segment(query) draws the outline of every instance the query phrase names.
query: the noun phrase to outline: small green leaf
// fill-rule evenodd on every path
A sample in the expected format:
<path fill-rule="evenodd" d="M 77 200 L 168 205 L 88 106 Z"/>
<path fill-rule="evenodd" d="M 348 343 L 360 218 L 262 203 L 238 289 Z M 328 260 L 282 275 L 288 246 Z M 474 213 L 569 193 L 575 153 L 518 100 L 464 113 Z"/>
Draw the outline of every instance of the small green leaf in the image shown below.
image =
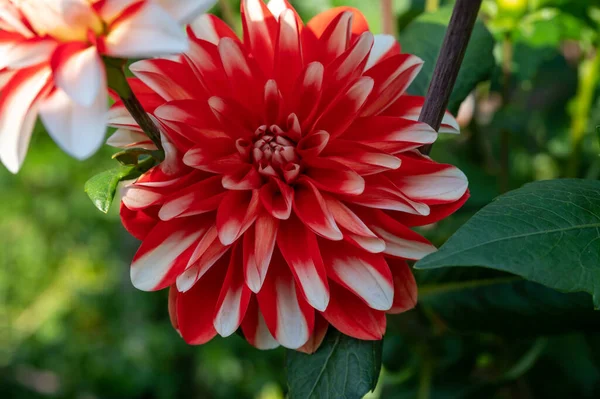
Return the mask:
<path fill-rule="evenodd" d="M 400 34 L 400 42 L 403 52 L 413 54 L 421 58 L 425 62 L 421 71 L 409 88 L 408 92 L 415 95 L 425 96 L 432 77 L 438 55 L 441 48 L 453 7 L 444 7 L 436 12 L 423 14 L 408 25 Z M 478 21 L 475 26 L 448 106 L 449 110 L 455 114 L 463 101 L 475 87 L 478 83 L 488 79 L 495 66 L 495 60 L 493 55 L 494 39 L 482 22 Z"/>
<path fill-rule="evenodd" d="M 424 258 L 416 264 L 416 269 L 432 269 L 453 266 L 480 266 L 514 274 L 563 292 L 587 292 L 593 295 L 595 307 L 600 306 L 600 181 L 569 179 L 560 179 L 532 183 L 502 196 L 482 209 L 453 235 L 438 251 Z"/>
<path fill-rule="evenodd" d="M 116 189 L 120 181 L 131 179 L 135 179 L 151 168 L 155 165 L 155 159 L 149 158 L 133 166 L 121 166 L 101 173 L 88 180 L 85 185 L 85 191 L 96 207 L 104 213 L 108 213 L 116 192 Z"/>
<path fill-rule="evenodd" d="M 290 399 L 307 399 L 311 398 L 330 399 L 344 398 L 349 399 L 360 399 L 366 394 L 374 389 L 377 383 L 381 367 L 382 341 L 365 341 L 351 338 L 331 328 L 324 341 L 316 353 L 309 355 L 291 350 L 287 352 L 287 373 Z"/>

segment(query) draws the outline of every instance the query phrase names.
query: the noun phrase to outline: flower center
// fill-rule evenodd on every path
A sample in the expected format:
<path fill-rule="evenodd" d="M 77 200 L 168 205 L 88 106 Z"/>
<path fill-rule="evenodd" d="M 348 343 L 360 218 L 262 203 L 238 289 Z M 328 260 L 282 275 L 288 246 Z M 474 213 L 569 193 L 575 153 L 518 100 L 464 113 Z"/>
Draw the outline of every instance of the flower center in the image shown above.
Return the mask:
<path fill-rule="evenodd" d="M 261 125 L 255 132 L 251 143 L 244 140 L 238 141 L 238 146 L 240 150 L 247 151 L 250 160 L 261 174 L 282 179 L 289 183 L 294 181 L 298 177 L 300 170 L 300 162 L 301 158 L 296 150 L 297 143 L 297 139 L 294 131 L 284 131 L 279 125 Z"/>

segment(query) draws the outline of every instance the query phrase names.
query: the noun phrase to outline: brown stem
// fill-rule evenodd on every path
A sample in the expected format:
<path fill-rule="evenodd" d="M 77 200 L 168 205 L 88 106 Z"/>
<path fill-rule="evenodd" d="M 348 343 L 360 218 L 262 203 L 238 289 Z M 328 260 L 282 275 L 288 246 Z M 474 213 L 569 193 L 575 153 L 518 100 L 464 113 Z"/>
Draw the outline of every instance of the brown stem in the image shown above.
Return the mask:
<path fill-rule="evenodd" d="M 460 69 L 482 0 L 457 0 L 453 12 L 438 59 L 419 120 L 429 125 L 437 131 L 439 130 L 446 108 Z M 429 154 L 433 145 L 427 145 L 420 148 L 423 154 Z"/>
<path fill-rule="evenodd" d="M 394 35 L 395 37 L 397 31 L 396 26 L 396 21 L 393 4 L 393 0 L 381 0 L 381 4 L 382 32 L 385 34 Z"/>
<path fill-rule="evenodd" d="M 160 152 L 164 151 L 162 145 L 160 131 L 144 109 L 139 101 L 133 92 L 128 96 L 124 96 L 120 95 L 120 97 L 128 111 L 145 133 L 152 141 L 156 146 Z"/>

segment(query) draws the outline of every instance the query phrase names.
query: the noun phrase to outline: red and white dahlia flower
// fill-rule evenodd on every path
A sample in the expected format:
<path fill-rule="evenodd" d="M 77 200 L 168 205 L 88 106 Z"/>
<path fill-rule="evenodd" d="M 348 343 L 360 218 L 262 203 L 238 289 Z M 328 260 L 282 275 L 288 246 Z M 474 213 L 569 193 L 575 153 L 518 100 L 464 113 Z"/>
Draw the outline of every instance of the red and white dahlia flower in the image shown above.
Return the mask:
<path fill-rule="evenodd" d="M 80 159 L 88 158 L 103 144 L 106 128 L 108 104 L 105 69 L 101 56 L 124 58 L 142 58 L 182 52 L 187 49 L 187 39 L 180 23 L 186 23 L 213 4 L 212 0 L 0 0 L 0 160 L 13 174 L 19 170 L 26 154 L 34 124 L 39 114 L 52 138 L 69 154 Z"/>
<path fill-rule="evenodd" d="M 435 142 L 438 133 L 417 120 L 424 98 L 405 95 L 405 90 L 421 68 L 421 59 L 402 52 L 392 37 L 371 34 L 363 16 L 355 8 L 337 8 L 317 16 L 305 26 L 286 0 L 272 0 L 267 7 L 261 0 L 243 0 L 242 5 L 244 32 L 243 42 L 217 17 L 205 16 L 190 28 L 191 49 L 178 60 L 156 59 L 134 63 L 132 84 L 145 107 L 159 124 L 166 139 L 167 160 L 125 189 L 120 213 L 125 227 L 143 242 L 130 267 L 134 287 L 150 291 L 171 287 L 169 308 L 173 324 L 187 342 L 201 345 L 217 335 L 228 336 L 241 327 L 247 341 L 259 348 L 286 347 L 311 352 L 319 346 L 329 323 L 346 335 L 368 340 L 382 339 L 386 326 L 386 313 L 399 313 L 414 307 L 418 290 L 406 260 L 417 260 L 436 249 L 410 227 L 433 223 L 455 212 L 468 198 L 466 175 L 453 166 L 437 163 L 417 151 L 417 147 Z M 113 110 L 113 125 L 120 129 L 109 141 L 116 146 L 152 146 L 118 104 Z M 441 129 L 450 132 L 459 129 L 453 117 L 447 113 Z"/>

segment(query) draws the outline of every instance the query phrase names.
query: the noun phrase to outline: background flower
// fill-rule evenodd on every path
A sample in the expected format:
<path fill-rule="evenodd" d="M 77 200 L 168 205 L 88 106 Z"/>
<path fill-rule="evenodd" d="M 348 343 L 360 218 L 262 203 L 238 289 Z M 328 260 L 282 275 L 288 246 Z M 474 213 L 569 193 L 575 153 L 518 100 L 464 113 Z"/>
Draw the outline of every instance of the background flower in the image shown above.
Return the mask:
<path fill-rule="evenodd" d="M 243 44 L 222 21 L 208 14 L 191 26 L 191 49 L 178 59 L 156 59 L 132 64 L 138 96 L 158 121 L 166 135 L 167 160 L 125 189 L 121 213 L 124 226 L 143 243 L 130 268 L 133 285 L 145 291 L 171 287 L 170 306 L 172 321 L 187 342 L 200 345 L 216 335 L 231 336 L 240 325 L 248 342 L 262 349 L 282 346 L 311 352 L 317 348 L 329 323 L 345 334 L 362 339 L 381 339 L 386 329 L 386 313 L 400 313 L 416 305 L 416 284 L 405 260 L 417 260 L 436 249 L 408 227 L 430 224 L 447 216 L 460 207 L 468 197 L 466 176 L 452 165 L 438 164 L 415 149 L 435 141 L 438 133 L 417 120 L 424 99 L 403 94 L 423 63 L 419 58 L 402 52 L 391 36 L 370 34 L 365 18 L 355 9 L 343 7 L 318 15 L 305 26 L 287 1 L 242 1 L 244 36 Z M 121 129 L 110 140 L 121 144 L 136 136 L 134 122 L 124 117 L 122 105 L 114 108 L 112 125 Z M 445 115 L 442 131 L 456 132 L 458 127 L 452 115 Z"/>
<path fill-rule="evenodd" d="M 24 160 L 35 121 L 40 114 L 48 133 L 69 154 L 80 159 L 87 158 L 101 146 L 104 140 L 108 103 L 105 68 L 101 57 L 142 58 L 182 52 L 187 48 L 186 38 L 178 22 L 187 22 L 212 5 L 213 1 L 184 0 L 168 1 L 140 0 L 1 0 L 0 5 L 0 159 L 12 173 L 16 173 Z"/>

